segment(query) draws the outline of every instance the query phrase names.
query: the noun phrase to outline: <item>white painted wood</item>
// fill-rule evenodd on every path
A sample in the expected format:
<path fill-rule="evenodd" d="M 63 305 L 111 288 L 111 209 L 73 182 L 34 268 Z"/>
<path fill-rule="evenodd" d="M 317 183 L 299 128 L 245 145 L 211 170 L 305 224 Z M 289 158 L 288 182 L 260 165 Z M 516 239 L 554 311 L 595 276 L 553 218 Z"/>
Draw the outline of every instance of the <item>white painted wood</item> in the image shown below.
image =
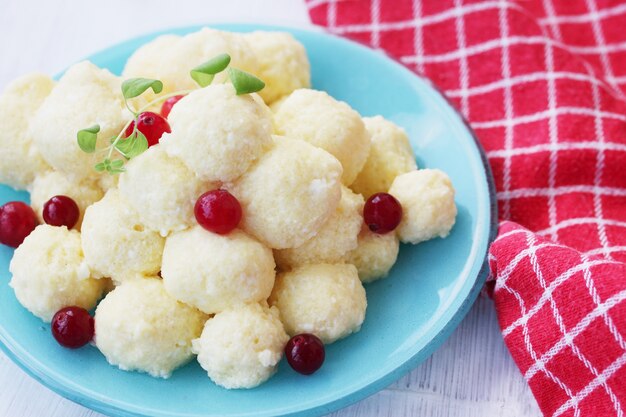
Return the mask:
<path fill-rule="evenodd" d="M 28 71 L 41 71 L 53 74 L 93 52 L 139 34 L 171 27 L 222 21 L 281 23 L 287 25 L 308 25 L 309 20 L 301 0 L 275 0 L 271 2 L 259 0 L 108 0 L 104 1 L 82 0 L 0 0 L 0 90 L 12 79 Z M 334 417 L 393 417 L 397 416 L 460 417 L 541 416 L 527 386 L 504 346 L 491 301 L 481 298 L 454 334 L 434 355 L 418 368 L 385 390 L 346 409 L 333 413 Z M 0 353 L 0 417 L 102 417 L 98 414 L 60 397 L 30 378 Z"/>

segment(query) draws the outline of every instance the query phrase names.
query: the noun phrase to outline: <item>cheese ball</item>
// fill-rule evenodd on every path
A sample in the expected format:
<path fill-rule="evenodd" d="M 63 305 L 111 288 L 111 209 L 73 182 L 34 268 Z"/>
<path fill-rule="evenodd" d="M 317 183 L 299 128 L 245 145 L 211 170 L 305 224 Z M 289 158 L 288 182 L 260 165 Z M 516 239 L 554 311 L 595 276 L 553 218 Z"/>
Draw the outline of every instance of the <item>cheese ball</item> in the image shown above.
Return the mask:
<path fill-rule="evenodd" d="M 364 227 L 358 237 L 358 244 L 357 248 L 348 253 L 345 258 L 346 262 L 354 265 L 357 269 L 359 277 L 363 283 L 368 283 L 387 276 L 387 275 L 395 263 L 399 252 L 399 240 L 395 233 L 379 234 L 373 233 Z"/>
<path fill-rule="evenodd" d="M 77 182 L 70 181 L 66 176 L 57 171 L 50 171 L 36 177 L 33 183 L 30 196 L 31 200 L 31 206 L 42 224 L 44 222 L 42 214 L 43 208 L 46 202 L 51 198 L 58 195 L 64 195 L 73 199 L 76 203 L 80 212 L 79 218 L 74 228 L 80 231 L 83 218 L 86 208 L 102 198 L 104 194 L 95 181 L 87 179 Z"/>
<path fill-rule="evenodd" d="M 130 114 L 125 107 L 120 87 L 121 83 L 120 79 L 109 72 L 86 61 L 74 65 L 68 69 L 34 115 L 30 127 L 30 133 L 46 162 L 55 169 L 65 174 L 75 181 L 88 177 L 94 177 L 98 174 L 93 167 L 97 160 L 96 154 L 87 154 L 80 149 L 77 142 L 77 134 L 79 130 L 88 128 L 96 124 L 101 125 L 96 150 L 109 145 L 109 139 L 117 135 L 130 118 Z"/>
<path fill-rule="evenodd" d="M 89 310 L 93 308 L 103 292 L 104 286 L 103 282 L 90 277 L 90 271 L 84 259 L 81 247 L 81 236 L 79 232 L 69 230 L 65 227 L 56 227 L 48 225 L 39 225 L 34 230 L 15 251 L 9 267 L 12 277 L 10 284 L 19 302 L 32 313 L 46 322 L 50 322 L 55 313 L 62 308 L 69 306 L 78 306 Z"/>
<path fill-rule="evenodd" d="M 270 147 L 272 127 L 271 114 L 266 106 L 257 102 L 251 95 L 237 95 L 232 84 L 218 84 L 194 91 L 179 101 L 173 108 L 169 116 L 172 133 L 164 135 L 160 142 L 170 156 L 180 158 L 200 179 L 208 181 L 233 181 L 242 174 Z"/>
<path fill-rule="evenodd" d="M 343 167 L 342 183 L 348 186 L 354 181 L 366 162 L 370 149 L 370 137 L 359 114 L 344 102 L 337 101 L 325 92 L 307 89 L 298 89 L 291 94 L 278 108 L 275 114 L 275 121 L 277 133 L 294 139 L 298 139 L 306 141 L 329 152 L 339 160 Z"/>
<path fill-rule="evenodd" d="M 206 322 L 200 338 L 193 341 L 193 351 L 198 354 L 197 360 L 206 371 L 213 382 L 227 389 L 253 388 L 268 380 L 275 372 L 283 353 L 284 348 L 289 338 L 285 332 L 279 319 L 277 309 L 254 303 L 232 308 L 217 314 L 211 319 Z"/>
<path fill-rule="evenodd" d="M 82 226 L 82 245 L 87 263 L 96 278 L 107 277 L 112 279 L 118 283 L 138 277 L 158 274 L 160 269 L 164 240 L 157 232 L 148 229 L 139 221 L 139 214 L 128 202 L 123 199 L 117 190 L 113 189 L 106 193 L 103 199 L 88 207 L 85 213 Z"/>
<path fill-rule="evenodd" d="M 174 297 L 209 314 L 219 312 L 239 304 L 264 300 L 270 295 L 275 279 L 275 266 L 271 250 L 239 230 L 235 230 L 226 235 L 219 235 L 208 231 L 199 226 L 188 230 L 172 234 L 167 238 L 163 255 L 163 261 L 161 273 L 166 290 Z"/>
<path fill-rule="evenodd" d="M 203 313 L 172 298 L 164 289 L 162 281 L 155 277 L 142 279 L 126 282 L 112 290 L 98 306 L 95 315 L 95 344 L 104 355 L 109 363 L 123 370 L 145 372 L 155 377 L 168 378 L 174 370 L 186 363 L 193 357 L 191 341 L 201 334 L 203 325 L 207 318 Z"/>
<path fill-rule="evenodd" d="M 393 181 L 397 176 L 417 169 L 415 159 L 407 135 L 403 129 L 380 116 L 368 118 L 362 118 L 371 137 L 372 144 L 368 158 L 362 170 L 350 188 L 368 198 L 372 195 L 381 192 L 387 192 Z"/>
<path fill-rule="evenodd" d="M 199 31 L 183 36 L 169 35 L 161 36 L 137 49 L 127 61 L 123 74 L 125 78 L 142 77 L 162 80 L 164 86 L 161 95 L 177 91 L 195 89 L 200 87 L 189 75 L 192 69 L 218 55 L 228 53 L 231 57 L 230 65 L 248 72 L 258 73 L 258 65 L 256 56 L 250 45 L 240 35 L 207 28 L 203 28 Z M 213 83 L 223 82 L 226 78 L 226 71 L 217 75 Z M 145 94 L 146 100 L 154 99 L 154 95 L 151 90 Z"/>
<path fill-rule="evenodd" d="M 304 46 L 294 38 L 291 34 L 283 32 L 275 32 L 257 31 L 243 35 L 244 39 L 248 42 L 255 51 L 259 64 L 259 68 L 257 74 L 266 84 L 265 88 L 260 91 L 259 95 L 269 104 L 299 88 L 310 88 L 310 66 Z"/>
<path fill-rule="evenodd" d="M 271 248 L 282 249 L 297 247 L 313 237 L 335 210 L 341 197 L 340 181 L 342 169 L 338 161 L 330 154 L 303 141 L 276 137 L 273 149 L 263 155 L 257 163 L 229 188 L 242 205 L 243 215 L 240 227 Z"/>
<path fill-rule="evenodd" d="M 363 198 L 346 187 L 342 186 L 341 199 L 335 211 L 323 225 L 315 236 L 296 248 L 280 250 L 275 251 L 276 264 L 283 270 L 285 270 L 305 264 L 328 263 L 335 263 L 341 261 L 348 252 L 357 247 L 357 237 L 363 223 L 362 212 L 364 203 Z"/>
<path fill-rule="evenodd" d="M 119 190 L 124 199 L 130 203 L 137 212 L 142 223 L 149 228 L 157 231 L 163 236 L 167 236 L 170 232 L 184 230 L 195 223 L 194 212 L 194 205 L 198 197 L 204 192 L 216 188 L 216 185 L 202 181 L 191 172 L 179 159 L 170 157 L 165 152 L 160 145 L 156 145 L 137 157 L 132 159 L 126 166 L 126 171 L 120 175 L 119 184 Z"/>
<path fill-rule="evenodd" d="M 454 201 L 455 191 L 448 175 L 437 169 L 422 169 L 399 175 L 393 182 L 388 192 L 400 202 L 404 211 L 401 222 L 396 230 L 401 242 L 414 244 L 438 237 L 443 238 L 447 236 L 455 223 L 457 209 Z"/>
<path fill-rule="evenodd" d="M 333 342 L 359 330 L 364 319 L 367 304 L 365 291 L 359 279 L 356 266 L 348 264 L 318 264 L 314 265 L 304 265 L 289 272 L 285 272 L 278 275 L 269 303 L 279 309 L 281 320 L 287 333 L 292 336 L 302 333 L 311 333 L 317 336 L 326 344 Z"/>
<path fill-rule="evenodd" d="M 19 78 L 8 85 L 0 98 L 0 160 L 0 183 L 9 185 L 16 189 L 24 189 L 29 188 L 36 176 L 50 169 L 33 143 L 33 138 L 28 128 L 32 115 L 38 108 L 54 87 L 54 81 L 48 76 L 41 74 L 31 74 Z"/>

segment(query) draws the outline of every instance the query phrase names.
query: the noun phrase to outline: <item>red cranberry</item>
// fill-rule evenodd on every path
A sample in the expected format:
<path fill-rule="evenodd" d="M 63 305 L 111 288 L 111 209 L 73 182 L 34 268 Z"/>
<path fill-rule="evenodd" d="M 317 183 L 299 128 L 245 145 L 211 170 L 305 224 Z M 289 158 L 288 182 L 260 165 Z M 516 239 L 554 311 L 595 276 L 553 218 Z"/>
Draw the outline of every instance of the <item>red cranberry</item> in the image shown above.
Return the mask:
<path fill-rule="evenodd" d="M 162 105 L 161 110 L 160 112 L 162 117 L 167 118 L 175 104 L 179 101 L 185 96 L 183 95 L 178 95 L 171 97 L 164 101 Z"/>
<path fill-rule="evenodd" d="M 312 334 L 303 333 L 292 337 L 288 342 L 285 348 L 285 355 L 290 366 L 296 371 L 305 375 L 310 375 L 319 369 L 323 364 L 325 357 L 325 350 L 323 342 L 319 338 Z"/>
<path fill-rule="evenodd" d="M 242 210 L 239 201 L 231 194 L 225 190 L 218 189 L 204 193 L 198 199 L 195 205 L 194 211 L 197 222 L 206 229 L 217 234 L 227 234 L 237 227 L 242 217 Z"/>
<path fill-rule="evenodd" d="M 44 204 L 43 209 L 43 218 L 46 223 L 53 226 L 66 226 L 69 230 L 77 223 L 80 213 L 79 209 L 75 201 L 69 197 L 64 195 L 58 195 L 53 197 Z"/>
<path fill-rule="evenodd" d="M 152 112 L 143 112 L 138 115 L 137 120 L 137 129 L 143 133 L 146 137 L 150 147 L 157 144 L 164 133 L 171 133 L 171 129 L 167 120 L 160 115 Z M 133 133 L 135 126 L 135 120 L 128 127 L 125 132 L 125 137 L 129 137 Z"/>
<path fill-rule="evenodd" d="M 20 245 L 29 234 L 34 230 L 38 223 L 36 215 L 30 206 L 22 202 L 15 201 L 7 203 L 0 208 L 0 243 L 16 248 Z"/>
<path fill-rule="evenodd" d="M 384 234 L 393 231 L 399 224 L 402 218 L 402 207 L 396 198 L 387 193 L 377 193 L 370 197 L 365 204 L 364 209 L 364 221 L 372 232 L 379 234 Z"/>
<path fill-rule="evenodd" d="M 88 343 L 92 340 L 95 331 L 94 320 L 87 311 L 83 308 L 75 306 L 66 307 L 58 311 L 53 317 L 51 325 L 52 334 L 59 344 L 65 347 L 72 348 L 78 348 Z"/>

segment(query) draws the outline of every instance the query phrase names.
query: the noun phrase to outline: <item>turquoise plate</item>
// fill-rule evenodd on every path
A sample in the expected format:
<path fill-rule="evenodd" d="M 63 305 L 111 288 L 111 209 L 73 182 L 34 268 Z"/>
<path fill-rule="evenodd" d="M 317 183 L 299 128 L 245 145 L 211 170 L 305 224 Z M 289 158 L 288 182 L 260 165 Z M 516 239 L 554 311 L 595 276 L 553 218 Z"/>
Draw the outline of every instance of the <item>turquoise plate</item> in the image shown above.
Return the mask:
<path fill-rule="evenodd" d="M 155 379 L 142 374 L 123 372 L 109 365 L 96 348 L 89 346 L 75 351 L 61 348 L 50 335 L 49 327 L 20 306 L 8 284 L 10 277 L 8 266 L 13 251 L 6 247 L 0 248 L 0 340 L 6 354 L 38 381 L 71 400 L 111 416 L 318 416 L 351 404 L 387 386 L 427 358 L 452 332 L 470 308 L 485 280 L 487 248 L 495 233 L 495 206 L 493 182 L 486 160 L 470 129 L 459 115 L 431 84 L 382 54 L 352 42 L 319 32 L 257 25 L 225 24 L 214 27 L 233 31 L 282 30 L 290 32 L 305 45 L 311 62 L 313 86 L 347 102 L 365 117 L 380 114 L 404 127 L 408 133 L 420 167 L 437 167 L 449 174 L 457 191 L 456 200 L 459 209 L 456 225 L 448 238 L 435 240 L 415 246 L 402 246 L 398 260 L 388 278 L 366 286 L 368 301 L 367 317 L 360 332 L 327 347 L 327 361 L 317 374 L 307 377 L 296 374 L 283 360 L 276 375 L 257 389 L 228 391 L 213 384 L 195 361 L 177 371 L 169 380 Z M 154 33 L 118 45 L 89 57 L 95 64 L 120 74 L 127 57 L 137 48 L 161 33 Z M 28 201 L 28 195 L 0 185 L 0 203 L 18 199 Z M 167 31 L 180 34 L 195 31 L 198 26 Z"/>

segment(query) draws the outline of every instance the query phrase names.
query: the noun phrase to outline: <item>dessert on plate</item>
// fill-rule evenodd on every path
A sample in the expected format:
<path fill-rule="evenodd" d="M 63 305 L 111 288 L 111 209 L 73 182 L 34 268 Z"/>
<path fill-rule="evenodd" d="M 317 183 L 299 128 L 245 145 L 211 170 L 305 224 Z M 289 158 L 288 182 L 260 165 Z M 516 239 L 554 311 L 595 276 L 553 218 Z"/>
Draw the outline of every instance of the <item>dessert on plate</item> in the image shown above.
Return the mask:
<path fill-rule="evenodd" d="M 27 75 L 11 83 L 0 97 L 0 182 L 31 193 L 31 205 L 11 201 L 0 208 L 0 242 L 16 248 L 10 266 L 11 286 L 19 303 L 50 326 L 58 343 L 73 349 L 91 342 L 114 367 L 166 378 L 194 357 L 213 382 L 227 389 L 255 387 L 272 377 L 283 355 L 295 371 L 309 375 L 323 365 L 326 345 L 358 332 L 366 318 L 367 296 L 364 284 L 386 277 L 395 263 L 401 243 L 413 244 L 448 236 L 455 222 L 454 187 L 446 174 L 438 169 L 418 169 L 405 130 L 379 115 L 364 117 L 346 103 L 311 88 L 309 64 L 305 49 L 291 34 L 276 32 L 231 33 L 206 28 L 186 36 L 164 35 L 140 47 L 128 60 L 121 78 L 86 61 L 73 65 L 56 81 L 42 74 Z"/>

